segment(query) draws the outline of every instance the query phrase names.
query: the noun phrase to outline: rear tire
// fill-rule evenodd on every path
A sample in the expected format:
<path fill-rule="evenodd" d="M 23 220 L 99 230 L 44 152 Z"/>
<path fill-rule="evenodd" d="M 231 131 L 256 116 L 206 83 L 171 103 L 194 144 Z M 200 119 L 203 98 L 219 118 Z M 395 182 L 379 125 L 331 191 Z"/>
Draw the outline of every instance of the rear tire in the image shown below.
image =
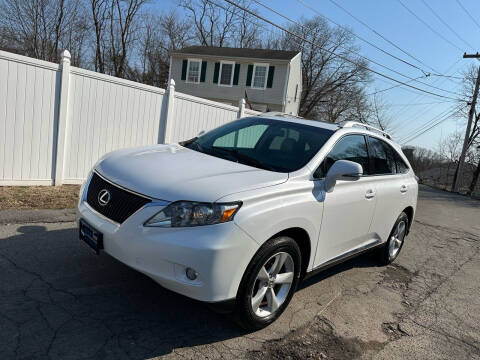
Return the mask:
<path fill-rule="evenodd" d="M 301 260 L 301 254 L 299 246 L 291 237 L 282 236 L 270 240 L 264 244 L 252 259 L 243 276 L 237 295 L 234 313 L 235 320 L 246 330 L 256 330 L 266 327 L 277 319 L 283 312 L 288 305 L 296 289 L 300 278 Z"/>
<path fill-rule="evenodd" d="M 378 254 L 379 256 L 379 261 L 380 265 L 387 265 L 393 262 L 398 256 L 404 244 L 407 233 L 409 226 L 409 219 L 406 213 L 402 212 L 396 221 L 390 234 L 386 244 L 380 250 Z"/>

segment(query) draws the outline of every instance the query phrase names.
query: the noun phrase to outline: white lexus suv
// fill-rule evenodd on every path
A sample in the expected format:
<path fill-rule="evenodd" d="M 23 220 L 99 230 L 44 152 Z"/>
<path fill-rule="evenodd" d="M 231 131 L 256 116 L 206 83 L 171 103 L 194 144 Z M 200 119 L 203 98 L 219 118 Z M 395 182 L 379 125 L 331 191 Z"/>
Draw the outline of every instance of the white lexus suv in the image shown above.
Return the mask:
<path fill-rule="evenodd" d="M 266 114 L 234 121 L 180 144 L 160 145 L 116 151 L 107 155 L 96 164 L 81 190 L 78 211 L 80 237 L 98 253 L 103 251 L 129 266 L 147 275 L 166 288 L 183 295 L 208 303 L 232 304 L 234 317 L 244 328 L 257 329 L 272 323 L 287 307 L 299 282 L 306 276 L 369 250 L 376 249 L 381 263 L 388 264 L 398 256 L 415 215 L 418 187 L 415 175 L 399 146 L 390 140 L 390 136 L 366 125 L 350 122 L 341 125 L 295 118 L 290 116 Z"/>

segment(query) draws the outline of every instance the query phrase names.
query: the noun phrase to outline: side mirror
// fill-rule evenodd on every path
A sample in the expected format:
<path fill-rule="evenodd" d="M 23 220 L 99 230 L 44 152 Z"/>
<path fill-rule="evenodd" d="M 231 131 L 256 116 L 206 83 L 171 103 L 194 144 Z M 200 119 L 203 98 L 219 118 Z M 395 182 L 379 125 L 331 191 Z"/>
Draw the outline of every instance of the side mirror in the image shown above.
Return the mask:
<path fill-rule="evenodd" d="M 331 192 L 335 186 L 337 180 L 358 180 L 361 175 L 363 175 L 363 169 L 361 165 L 355 162 L 350 161 L 346 160 L 337 160 L 331 167 L 328 172 L 325 178 L 325 189 L 327 192 Z"/>
<path fill-rule="evenodd" d="M 204 133 L 205 135 L 205 130 L 201 130 L 198 134 L 197 137 L 199 137 L 203 135 Z"/>

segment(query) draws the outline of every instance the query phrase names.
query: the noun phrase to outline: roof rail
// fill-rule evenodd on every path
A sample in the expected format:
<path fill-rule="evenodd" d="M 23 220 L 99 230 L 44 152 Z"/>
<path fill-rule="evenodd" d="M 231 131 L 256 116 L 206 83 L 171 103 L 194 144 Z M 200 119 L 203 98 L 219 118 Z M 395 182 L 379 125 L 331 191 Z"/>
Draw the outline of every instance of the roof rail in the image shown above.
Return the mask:
<path fill-rule="evenodd" d="M 341 125 L 342 128 L 355 127 L 362 127 L 368 130 L 371 130 L 377 132 L 381 134 L 385 137 L 389 139 L 392 139 L 391 135 L 386 132 L 382 130 L 367 124 L 359 122 L 353 121 L 347 121 L 342 124 Z"/>
<path fill-rule="evenodd" d="M 261 113 L 261 115 L 272 116 L 290 117 L 298 118 L 303 119 L 303 117 L 297 115 L 289 114 L 284 112 L 276 111 L 267 111 L 269 112 L 265 112 Z"/>

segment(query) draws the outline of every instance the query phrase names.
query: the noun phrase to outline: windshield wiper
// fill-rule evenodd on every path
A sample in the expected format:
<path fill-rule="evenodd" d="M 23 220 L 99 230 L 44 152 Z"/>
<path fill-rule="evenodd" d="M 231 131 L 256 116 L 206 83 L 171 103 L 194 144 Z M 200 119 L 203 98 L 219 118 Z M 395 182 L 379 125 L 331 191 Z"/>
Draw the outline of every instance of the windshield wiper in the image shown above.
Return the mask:
<path fill-rule="evenodd" d="M 194 142 L 199 138 L 197 137 L 196 137 L 183 141 L 179 142 L 179 145 L 186 147 L 187 146 Z"/>
<path fill-rule="evenodd" d="M 259 168 L 266 170 L 274 171 L 278 171 L 276 169 L 254 158 L 249 157 L 249 156 L 239 152 L 237 149 L 231 148 L 233 149 L 219 147 L 215 147 L 213 149 L 218 150 L 216 149 L 221 150 L 235 157 L 237 162 L 241 162 L 241 163 Z"/>
<path fill-rule="evenodd" d="M 197 150 L 203 153 L 205 153 L 205 152 L 202 146 L 197 142 L 198 138 L 199 137 L 194 137 L 194 138 L 181 142 L 179 142 L 180 145 L 185 147 L 192 148 L 189 146 L 194 145 L 197 149 Z M 193 148 L 192 150 L 194 150 Z"/>
<path fill-rule="evenodd" d="M 237 156 L 238 153 L 235 151 L 233 151 L 230 149 L 219 147 L 210 147 L 206 153 L 208 153 L 214 156 L 215 156 L 215 151 L 218 150 L 222 151 L 224 153 L 228 156 L 230 160 L 237 162 L 239 162 L 239 160 Z"/>
<path fill-rule="evenodd" d="M 190 145 L 195 145 L 199 151 L 203 153 L 205 152 L 202 146 L 195 140 L 196 141 L 191 142 Z"/>

